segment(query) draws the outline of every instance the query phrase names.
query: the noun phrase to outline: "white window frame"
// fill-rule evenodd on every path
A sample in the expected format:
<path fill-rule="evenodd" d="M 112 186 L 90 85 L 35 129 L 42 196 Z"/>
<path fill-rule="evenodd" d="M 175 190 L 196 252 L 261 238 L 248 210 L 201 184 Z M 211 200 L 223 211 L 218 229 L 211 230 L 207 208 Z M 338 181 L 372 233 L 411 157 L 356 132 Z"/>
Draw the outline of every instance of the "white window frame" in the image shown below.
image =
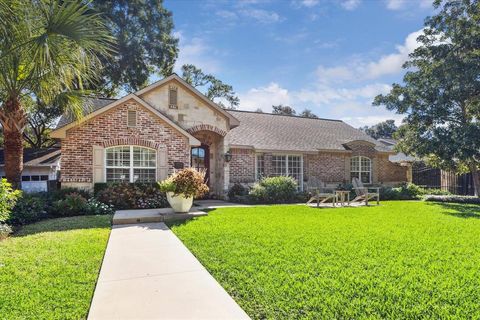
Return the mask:
<path fill-rule="evenodd" d="M 297 180 L 298 185 L 298 189 L 299 191 L 303 191 L 303 189 L 304 167 L 303 154 L 280 153 L 279 153 L 272 154 L 272 156 L 285 156 L 285 173 L 281 175 L 284 176 L 291 176 L 287 173 L 289 173 L 289 157 L 299 157 L 300 159 L 300 173 L 298 181 Z M 273 158 L 271 166 L 271 167 L 273 171 Z M 277 176 L 279 175 L 272 174 L 272 176 Z"/>
<path fill-rule="evenodd" d="M 260 177 L 258 175 L 258 171 L 259 167 L 258 162 L 259 161 L 258 157 L 263 157 L 263 168 L 265 171 L 265 154 L 261 153 L 257 153 L 255 156 L 255 179 L 256 181 L 260 180 Z"/>
<path fill-rule="evenodd" d="M 371 184 L 372 182 L 372 161 L 370 158 L 363 156 L 354 156 L 356 157 L 351 157 L 350 162 L 350 167 L 351 165 L 350 171 L 350 175 L 351 177 L 353 172 L 354 174 L 354 172 L 359 174 L 359 179 L 362 183 Z M 359 165 L 359 170 L 357 171 L 352 170 L 352 162 L 354 159 L 358 159 Z M 369 170 L 362 170 L 364 169 L 362 165 L 362 159 L 367 159 L 369 162 Z M 362 172 L 363 173 L 368 173 L 369 181 L 367 182 L 363 182 L 361 179 Z"/>
<path fill-rule="evenodd" d="M 135 182 L 134 179 L 134 169 L 155 169 L 155 178 L 157 174 L 157 153 L 155 149 L 142 146 L 134 145 L 117 145 L 111 147 L 105 148 L 104 153 L 104 172 L 105 182 L 107 182 L 107 169 L 129 169 L 129 182 L 131 183 Z M 130 163 L 129 167 L 117 166 L 107 166 L 107 154 L 108 150 L 122 147 L 129 147 L 129 157 Z M 142 167 L 134 166 L 133 153 L 133 148 L 135 147 L 150 150 L 154 152 L 155 156 L 155 166 L 151 167 Z"/>

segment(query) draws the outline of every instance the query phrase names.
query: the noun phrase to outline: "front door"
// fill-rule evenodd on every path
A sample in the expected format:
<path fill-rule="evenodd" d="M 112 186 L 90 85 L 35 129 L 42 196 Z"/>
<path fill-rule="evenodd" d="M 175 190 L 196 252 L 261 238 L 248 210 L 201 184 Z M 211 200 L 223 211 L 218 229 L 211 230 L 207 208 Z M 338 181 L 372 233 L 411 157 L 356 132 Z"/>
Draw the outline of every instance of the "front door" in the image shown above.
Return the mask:
<path fill-rule="evenodd" d="M 209 159 L 209 147 L 203 144 L 199 147 L 193 147 L 191 150 L 191 167 L 192 167 L 198 170 L 206 170 L 205 181 L 208 186 L 209 184 L 209 179 L 208 179 L 210 174 Z"/>

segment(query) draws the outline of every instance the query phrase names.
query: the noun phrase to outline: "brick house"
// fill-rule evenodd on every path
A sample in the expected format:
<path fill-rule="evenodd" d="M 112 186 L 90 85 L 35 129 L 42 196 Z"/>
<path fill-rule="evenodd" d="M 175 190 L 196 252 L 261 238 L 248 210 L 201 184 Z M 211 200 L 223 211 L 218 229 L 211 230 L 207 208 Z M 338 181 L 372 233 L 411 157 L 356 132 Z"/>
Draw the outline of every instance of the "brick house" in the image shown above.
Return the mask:
<path fill-rule="evenodd" d="M 176 75 L 172 75 L 141 90 L 116 100 L 106 99 L 88 99 L 86 116 L 78 121 L 73 121 L 67 116 L 62 117 L 51 136 L 61 141 L 61 176 L 62 186 L 92 188 L 94 183 L 121 181 L 154 181 L 164 179 L 176 169 L 189 166 L 207 169 L 208 183 L 213 195 L 223 196 L 228 188 L 235 183 L 251 184 L 262 176 L 289 175 L 298 180 L 300 190 L 314 179 L 322 181 L 328 185 L 335 185 L 351 181 L 351 177 L 360 177 L 364 183 L 392 185 L 407 181 L 407 168 L 389 161 L 389 157 L 393 152 L 362 132 L 338 120 L 315 119 L 241 111 L 224 110 Z"/>

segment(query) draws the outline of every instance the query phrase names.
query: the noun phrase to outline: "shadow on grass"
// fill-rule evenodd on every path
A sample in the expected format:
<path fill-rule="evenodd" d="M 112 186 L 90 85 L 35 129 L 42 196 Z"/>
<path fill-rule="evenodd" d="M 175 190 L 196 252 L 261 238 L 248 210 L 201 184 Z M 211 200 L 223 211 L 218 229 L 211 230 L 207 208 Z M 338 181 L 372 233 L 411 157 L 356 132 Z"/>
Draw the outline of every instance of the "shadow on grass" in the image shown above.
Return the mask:
<path fill-rule="evenodd" d="M 184 220 L 170 221 L 165 222 L 165 223 L 169 228 L 179 226 L 185 225 L 197 219 L 203 218 L 207 216 L 201 216 L 199 217 L 195 217 L 191 219 Z M 207 208 L 200 210 L 208 213 L 210 213 L 216 210 L 218 208 Z"/>
<path fill-rule="evenodd" d="M 48 219 L 44 220 L 21 227 L 14 233 L 14 237 L 19 237 L 31 235 L 39 233 L 65 231 L 83 229 L 106 228 L 111 228 L 113 215 L 95 215 L 93 216 L 79 216 Z"/>
<path fill-rule="evenodd" d="M 433 202 L 428 202 L 429 205 L 435 206 L 447 210 L 442 212 L 444 214 L 456 217 L 463 218 L 469 218 L 480 219 L 480 205 L 468 204 L 449 203 Z"/>

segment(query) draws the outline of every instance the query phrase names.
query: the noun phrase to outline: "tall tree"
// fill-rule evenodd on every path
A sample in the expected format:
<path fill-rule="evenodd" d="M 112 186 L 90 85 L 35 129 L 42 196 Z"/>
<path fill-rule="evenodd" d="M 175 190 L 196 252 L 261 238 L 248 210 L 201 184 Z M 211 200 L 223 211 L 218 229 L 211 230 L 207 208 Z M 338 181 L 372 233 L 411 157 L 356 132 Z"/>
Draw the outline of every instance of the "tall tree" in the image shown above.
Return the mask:
<path fill-rule="evenodd" d="M 40 1 L 10 0 L 7 7 L 0 5 L 1 16 L 10 14 L 9 19 L 3 22 L 4 36 L 0 38 L 0 122 L 3 128 L 4 138 L 5 172 L 7 178 L 16 187 L 20 187 L 20 179 L 23 166 L 23 152 L 22 137 L 27 120 L 24 100 L 32 95 L 36 95 L 48 104 L 60 93 L 80 88 L 94 80 L 101 65 L 98 56 L 110 54 L 112 39 L 99 14 L 92 11 L 90 7 L 81 1 L 49 0 Z M 71 95 L 68 106 L 74 113 L 79 114 L 82 102 Z"/>
<path fill-rule="evenodd" d="M 116 46 L 116 54 L 112 57 L 100 57 L 101 61 L 104 66 L 102 73 L 102 81 L 91 88 L 100 91 L 107 96 L 113 96 L 121 89 L 127 92 L 138 90 L 146 85 L 150 76 L 157 73 L 166 76 L 171 75 L 178 52 L 178 39 L 172 34 L 174 26 L 171 12 L 163 8 L 163 0 L 95 0 L 90 4 L 106 18 L 108 28 L 115 38 Z"/>
<path fill-rule="evenodd" d="M 313 118 L 317 118 L 319 117 L 315 114 L 309 109 L 305 109 L 298 115 L 302 117 Z"/>
<path fill-rule="evenodd" d="M 367 134 L 375 139 L 384 138 L 393 138 L 394 133 L 398 130 L 398 128 L 395 124 L 395 120 L 388 120 L 381 122 L 372 126 L 364 126 L 359 129 L 363 131 Z"/>
<path fill-rule="evenodd" d="M 278 105 L 272 105 L 272 113 L 274 114 L 287 115 L 291 115 L 291 116 L 296 114 L 296 112 L 293 108 L 289 106 L 285 106 L 282 104 Z"/>
<path fill-rule="evenodd" d="M 384 105 L 389 109 L 406 115 L 405 120 L 406 125 L 402 126 L 398 134 L 400 138 L 399 148 L 404 152 L 424 158 L 437 167 L 463 172 L 468 171 L 472 173 L 477 197 L 480 191 L 480 181 L 478 169 L 480 162 L 480 7 L 479 1 L 469 0 L 454 0 L 444 1 L 436 0 L 433 5 L 439 10 L 438 14 L 426 19 L 424 32 L 417 40 L 422 44 L 410 56 L 404 67 L 408 70 L 403 79 L 404 85 L 394 84 L 389 94 L 376 96 L 373 105 Z"/>
<path fill-rule="evenodd" d="M 235 109 L 238 107 L 240 100 L 234 91 L 232 86 L 224 83 L 220 80 L 210 74 L 206 74 L 199 68 L 191 64 L 182 65 L 182 78 L 188 83 L 194 87 L 199 88 L 206 88 L 205 95 L 211 100 L 215 102 L 225 109 Z M 228 104 L 227 106 L 224 102 Z"/>

